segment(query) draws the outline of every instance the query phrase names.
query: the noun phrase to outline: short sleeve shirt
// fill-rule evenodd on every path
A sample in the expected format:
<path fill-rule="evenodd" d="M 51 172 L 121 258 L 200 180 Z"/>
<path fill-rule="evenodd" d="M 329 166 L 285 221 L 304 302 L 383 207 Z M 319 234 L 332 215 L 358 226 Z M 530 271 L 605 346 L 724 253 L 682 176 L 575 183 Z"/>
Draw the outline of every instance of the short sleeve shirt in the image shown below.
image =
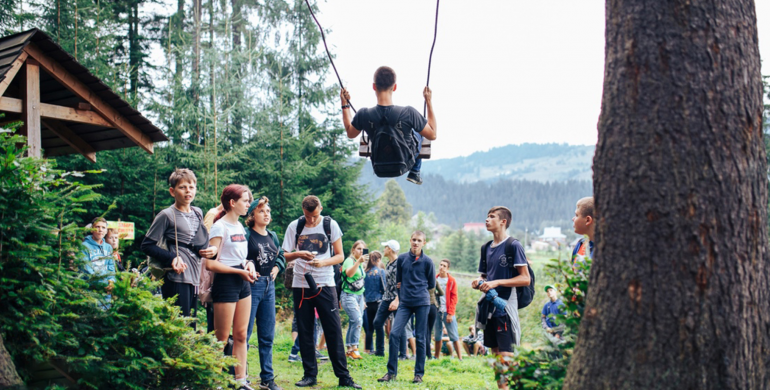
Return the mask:
<path fill-rule="evenodd" d="M 507 239 L 495 246 L 493 242 L 487 250 L 487 266 L 485 271 L 480 269 L 479 272 L 487 274 L 487 280 L 492 281 L 497 280 L 510 279 L 518 274 L 514 267 L 528 265 L 523 247 L 519 241 L 513 240 L 511 244 L 513 256 L 512 260 L 506 256 L 504 244 Z M 495 288 L 500 297 L 507 300 L 510 296 L 513 287 L 501 287 Z M 501 316 L 506 315 L 504 311 L 495 310 L 495 316 Z"/>
<path fill-rule="evenodd" d="M 394 300 L 397 296 L 397 259 L 389 261 L 386 267 L 386 284 L 385 291 L 383 295 L 383 300 L 388 301 Z"/>
<path fill-rule="evenodd" d="M 246 240 L 244 227 L 240 224 L 232 224 L 225 222 L 222 218 L 212 225 L 210 234 L 210 238 L 220 237 L 223 239 L 219 253 L 219 260 L 222 264 L 233 267 L 243 265 L 246 259 L 248 251 L 248 244 Z"/>
<path fill-rule="evenodd" d="M 440 277 L 437 278 L 437 283 L 445 293 L 439 297 L 440 301 L 440 305 L 439 310 L 442 314 L 443 313 L 447 312 L 446 301 L 447 292 L 448 277 L 444 278 Z"/>
<path fill-rule="evenodd" d="M 369 137 L 373 137 L 374 135 L 371 130 L 385 115 L 389 114 L 394 107 L 400 107 L 401 111 L 395 128 L 400 128 L 404 133 L 405 136 L 411 136 L 412 131 L 419 133 L 424 129 L 427 124 L 427 120 L 414 108 L 410 106 L 384 106 L 378 105 L 372 108 L 361 108 L 354 117 L 351 123 L 355 128 L 366 132 Z"/>
<path fill-rule="evenodd" d="M 331 258 L 331 245 L 343 236 L 337 221 L 331 220 L 331 241 L 330 243 L 323 229 L 323 221 L 320 221 L 317 226 L 313 227 L 305 226 L 302 232 L 299 233 L 298 242 L 294 243 L 298 221 L 297 219 L 289 224 L 284 236 L 284 240 L 282 246 L 285 252 L 302 251 L 317 251 L 316 259 L 322 260 Z M 310 273 L 318 286 L 335 286 L 333 266 L 317 267 L 312 266 L 304 259 L 299 258 L 295 260 L 293 286 L 296 288 L 309 288 L 304 275 Z"/>
<path fill-rule="evenodd" d="M 555 317 L 561 314 L 566 314 L 563 309 L 563 303 L 559 298 L 554 302 L 550 301 L 546 302 L 542 310 L 542 314 L 545 318 L 547 326 L 552 328 L 556 326 Z"/>
<path fill-rule="evenodd" d="M 201 219 L 198 215 L 203 213 L 198 209 L 193 207 L 189 213 L 184 213 L 180 211 L 173 205 L 168 209 L 171 213 L 163 212 L 159 212 L 145 236 L 153 241 L 158 242 L 162 240 L 166 241 L 168 251 L 175 254 L 177 250 L 175 246 L 175 234 L 178 242 L 188 245 L 192 243 L 196 233 L 201 223 Z M 200 270 L 201 260 L 198 254 L 184 246 L 180 246 L 178 252 L 180 257 L 188 267 L 183 273 L 167 272 L 166 277 L 170 280 L 179 283 L 191 284 L 197 286 L 200 280 Z M 175 231 L 174 220 L 176 221 L 176 233 Z"/>
<path fill-rule="evenodd" d="M 347 277 L 345 273 L 347 269 L 351 267 L 355 262 L 356 260 L 351 257 L 349 257 L 342 263 L 341 272 L 342 273 L 341 277 L 343 281 L 342 286 L 342 291 L 355 295 L 359 295 L 364 294 L 365 288 L 355 292 L 350 290 L 348 286 L 344 281 L 346 280 L 351 283 L 355 282 L 365 277 L 365 273 L 363 271 L 363 267 L 360 265 L 352 277 Z"/>
<path fill-rule="evenodd" d="M 275 244 L 272 237 L 269 233 L 263 236 L 252 229 L 249 235 L 247 259 L 255 262 L 256 270 L 261 276 L 265 276 L 269 275 L 275 265 L 278 253 L 278 249 Z"/>

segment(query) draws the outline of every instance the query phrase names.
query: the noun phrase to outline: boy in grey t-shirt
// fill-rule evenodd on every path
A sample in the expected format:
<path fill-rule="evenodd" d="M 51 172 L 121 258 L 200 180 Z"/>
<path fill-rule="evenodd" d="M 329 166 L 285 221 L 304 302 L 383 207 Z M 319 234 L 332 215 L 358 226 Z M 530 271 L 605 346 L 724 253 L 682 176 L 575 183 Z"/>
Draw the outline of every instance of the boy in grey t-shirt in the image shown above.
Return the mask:
<path fill-rule="evenodd" d="M 209 245 L 208 232 L 203 223 L 202 210 L 190 205 L 195 198 L 197 179 L 190 169 L 176 169 L 169 178 L 170 194 L 175 200 L 175 204 L 159 212 L 145 236 L 141 248 L 146 254 L 160 260 L 170 271 L 166 272 L 161 290 L 164 300 L 176 296 L 176 305 L 180 306 L 183 315 L 189 316 L 196 304 L 195 288 L 199 285 L 200 277 L 201 257 L 212 258 L 216 255 L 217 248 Z"/>

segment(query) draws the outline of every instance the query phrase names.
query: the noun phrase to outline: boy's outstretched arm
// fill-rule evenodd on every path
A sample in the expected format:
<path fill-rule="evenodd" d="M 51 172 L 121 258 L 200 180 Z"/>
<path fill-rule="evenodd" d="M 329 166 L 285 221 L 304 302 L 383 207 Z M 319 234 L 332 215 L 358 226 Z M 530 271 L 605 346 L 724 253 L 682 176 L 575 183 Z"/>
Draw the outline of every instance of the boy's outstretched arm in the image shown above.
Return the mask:
<path fill-rule="evenodd" d="M 426 125 L 420 133 L 424 137 L 432 141 L 436 139 L 437 131 L 437 124 L 435 116 L 433 111 L 432 100 L 432 92 L 430 88 L 426 86 L 423 92 L 427 108 L 427 119 L 428 123 Z"/>
<path fill-rule="evenodd" d="M 346 131 L 347 136 L 351 139 L 355 138 L 360 134 L 360 130 L 356 129 L 351 123 L 353 118 L 352 109 L 348 107 L 349 108 L 342 108 L 342 112 L 343 124 Z M 348 91 L 344 88 L 343 88 L 340 95 L 341 99 L 341 106 L 344 107 L 349 104 L 350 99 L 350 95 Z"/>

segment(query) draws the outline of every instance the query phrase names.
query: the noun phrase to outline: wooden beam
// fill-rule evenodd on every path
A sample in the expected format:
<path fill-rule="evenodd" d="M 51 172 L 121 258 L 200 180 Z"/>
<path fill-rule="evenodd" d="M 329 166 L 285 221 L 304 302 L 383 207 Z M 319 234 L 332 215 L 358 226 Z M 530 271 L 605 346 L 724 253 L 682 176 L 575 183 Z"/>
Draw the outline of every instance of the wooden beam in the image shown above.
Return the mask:
<path fill-rule="evenodd" d="M 111 128 L 115 128 L 112 124 L 97 114 L 91 111 L 85 111 L 63 106 L 54 105 L 45 103 L 40 103 L 40 117 L 81 123 L 101 126 Z M 22 113 L 22 100 L 8 97 L 0 97 L 0 112 Z"/>
<path fill-rule="evenodd" d="M 0 111 L 4 112 L 17 113 L 22 113 L 22 100 L 14 98 L 6 97 L 0 97 Z"/>
<path fill-rule="evenodd" d="M 50 118 L 94 125 L 103 126 L 109 128 L 114 128 L 116 127 L 98 114 L 92 111 L 88 111 L 78 110 L 73 108 L 42 103 L 41 106 L 41 116 L 44 118 Z"/>
<path fill-rule="evenodd" d="M 63 66 L 45 54 L 33 43 L 29 43 L 24 50 L 31 57 L 38 61 L 41 67 L 47 71 L 51 76 L 79 97 L 91 105 L 95 111 L 102 115 L 108 121 L 136 144 L 148 152 L 153 154 L 153 144 L 150 138 L 140 130 L 133 125 L 115 109 L 104 101 L 73 75 L 66 70 Z"/>
<path fill-rule="evenodd" d="M 46 127 L 60 138 L 62 139 L 74 149 L 94 164 L 96 161 L 95 150 L 85 141 L 76 134 L 63 123 L 55 119 L 46 119 L 42 121 Z"/>
<path fill-rule="evenodd" d="M 42 151 L 40 108 L 40 73 L 39 66 L 33 62 L 28 61 L 24 64 L 22 96 L 22 116 L 21 120 L 24 122 L 21 129 L 21 133 L 27 137 L 28 149 L 28 155 L 32 157 L 41 157 Z"/>
<path fill-rule="evenodd" d="M 22 52 L 13 63 L 10 69 L 6 72 L 5 77 L 0 83 L 0 97 L 4 94 L 6 90 L 21 68 L 28 56 L 27 52 Z"/>

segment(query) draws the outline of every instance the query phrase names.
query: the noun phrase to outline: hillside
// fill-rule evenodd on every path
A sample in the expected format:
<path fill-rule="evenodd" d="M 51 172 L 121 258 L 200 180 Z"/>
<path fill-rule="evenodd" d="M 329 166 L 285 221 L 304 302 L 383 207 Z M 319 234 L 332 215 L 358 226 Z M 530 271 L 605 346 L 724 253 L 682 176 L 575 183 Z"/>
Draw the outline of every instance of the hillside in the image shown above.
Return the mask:
<path fill-rule="evenodd" d="M 423 164 L 423 172 L 438 174 L 449 180 L 460 182 L 491 181 L 502 179 L 520 179 L 544 182 L 549 181 L 588 180 L 592 179 L 591 167 L 595 146 L 556 144 L 522 144 L 497 147 L 485 152 L 477 152 L 465 157 L 436 160 L 426 160 Z M 440 148 L 440 143 L 436 143 L 435 147 Z"/>
<path fill-rule="evenodd" d="M 408 183 L 403 176 L 397 180 L 414 212 L 435 213 L 438 222 L 458 227 L 467 222 L 480 222 L 484 220 L 486 211 L 493 205 L 505 205 L 514 211 L 513 226 L 518 229 L 541 229 L 543 224 L 563 225 L 568 223 L 573 213 L 576 200 L 592 194 L 591 165 L 594 147 L 557 144 L 525 144 L 505 146 L 463 157 L 441 160 L 425 161 L 423 165 L 423 186 Z M 376 197 L 381 193 L 387 180 L 374 176 L 370 164 L 366 164 L 360 182 L 368 185 Z"/>

